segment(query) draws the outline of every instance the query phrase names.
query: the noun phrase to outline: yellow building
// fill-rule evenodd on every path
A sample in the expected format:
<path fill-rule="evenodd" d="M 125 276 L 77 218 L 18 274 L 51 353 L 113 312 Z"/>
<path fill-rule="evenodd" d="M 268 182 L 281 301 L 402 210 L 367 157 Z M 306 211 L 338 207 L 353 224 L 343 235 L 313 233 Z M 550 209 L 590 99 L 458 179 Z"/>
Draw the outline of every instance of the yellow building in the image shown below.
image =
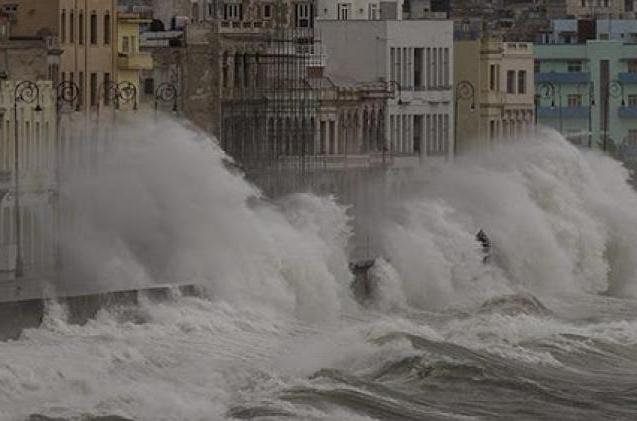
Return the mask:
<path fill-rule="evenodd" d="M 122 108 L 129 107 L 133 107 L 139 102 L 140 96 L 140 72 L 144 70 L 150 70 L 154 67 L 151 53 L 141 52 L 139 47 L 140 37 L 140 24 L 145 23 L 150 23 L 150 20 L 140 18 L 138 14 L 132 13 L 119 13 L 117 20 L 117 46 L 118 50 L 117 67 L 118 73 L 117 80 L 119 85 L 124 87 L 128 83 L 135 86 L 135 101 L 122 105 Z"/>
<path fill-rule="evenodd" d="M 485 149 L 502 139 L 518 137 L 528 131 L 534 125 L 534 66 L 533 43 L 504 42 L 498 38 L 485 38 L 480 39 L 456 41 L 454 45 L 455 62 L 455 97 L 457 104 L 456 152 L 461 153 L 474 149 Z"/>
<path fill-rule="evenodd" d="M 113 29 L 117 0 L 22 0 L 18 2 L 11 0 L 0 0 L 0 6 L 5 13 L 11 15 L 11 31 L 14 36 L 25 37 L 34 37 L 49 36 L 51 46 L 60 50 L 61 54 L 56 74 L 50 75 L 54 82 L 65 81 L 72 81 L 79 86 L 81 94 L 81 110 L 87 111 L 96 106 L 100 97 L 98 90 L 102 83 L 116 80 L 116 57 L 114 53 L 115 34 Z"/>

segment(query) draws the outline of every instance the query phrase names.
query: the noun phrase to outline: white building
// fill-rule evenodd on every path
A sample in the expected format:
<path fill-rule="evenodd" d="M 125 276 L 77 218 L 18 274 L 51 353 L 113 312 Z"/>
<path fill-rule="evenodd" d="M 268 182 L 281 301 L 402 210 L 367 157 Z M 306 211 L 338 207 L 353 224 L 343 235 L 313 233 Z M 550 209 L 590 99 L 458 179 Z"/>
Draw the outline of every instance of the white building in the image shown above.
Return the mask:
<path fill-rule="evenodd" d="M 335 80 L 350 83 L 383 83 L 395 92 L 393 99 L 388 100 L 385 122 L 385 139 L 387 151 L 395 157 L 405 157 L 399 161 L 413 164 L 426 157 L 449 157 L 453 152 L 453 97 L 452 93 L 453 77 L 453 22 L 446 20 L 381 20 L 377 21 L 316 21 L 328 58 L 326 74 Z"/>
<path fill-rule="evenodd" d="M 386 14 L 389 13 L 393 15 L 392 19 L 402 18 L 402 0 L 390 1 L 391 2 L 376 0 L 317 0 L 317 19 L 328 20 L 377 20 L 381 19 L 381 3 L 383 3 L 383 8 Z M 383 16 L 385 20 L 391 17 Z"/>
<path fill-rule="evenodd" d="M 21 249 L 26 277 L 50 272 L 53 264 L 54 254 L 52 231 L 55 225 L 55 202 L 57 193 L 56 172 L 56 150 L 55 135 L 56 131 L 55 96 L 50 82 L 38 82 L 40 93 L 40 109 L 36 109 L 37 100 L 31 103 L 19 101 L 17 109 L 18 135 L 18 157 L 20 180 Z M 0 84 L 0 279 L 12 278 L 15 267 L 16 241 L 15 189 L 14 154 L 15 137 L 14 81 L 5 81 Z"/>
<path fill-rule="evenodd" d="M 317 0 L 317 19 L 322 20 L 399 20 L 406 19 L 428 19 L 432 18 L 443 19 L 447 17 L 446 11 L 436 11 L 431 0 Z"/>

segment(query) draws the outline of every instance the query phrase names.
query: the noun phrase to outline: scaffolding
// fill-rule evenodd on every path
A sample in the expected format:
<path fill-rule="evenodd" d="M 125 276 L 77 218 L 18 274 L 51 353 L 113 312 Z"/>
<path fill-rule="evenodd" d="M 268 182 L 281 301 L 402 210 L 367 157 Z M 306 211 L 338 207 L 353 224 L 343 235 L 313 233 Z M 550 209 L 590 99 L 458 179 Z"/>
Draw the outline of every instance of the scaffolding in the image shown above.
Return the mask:
<path fill-rule="evenodd" d="M 258 40 L 249 40 L 241 53 L 235 53 L 233 57 L 222 57 L 222 84 L 233 83 L 232 87 L 224 86 L 229 94 L 221 99 L 221 140 L 223 149 L 242 167 L 246 174 L 269 194 L 277 195 L 274 190 L 289 191 L 307 183 L 310 172 L 319 165 L 316 147 L 316 129 L 320 92 L 308 80 L 313 67 L 320 65 L 320 44 L 311 28 L 296 29 L 272 29 L 261 34 Z M 233 76 L 229 77 L 230 70 Z"/>

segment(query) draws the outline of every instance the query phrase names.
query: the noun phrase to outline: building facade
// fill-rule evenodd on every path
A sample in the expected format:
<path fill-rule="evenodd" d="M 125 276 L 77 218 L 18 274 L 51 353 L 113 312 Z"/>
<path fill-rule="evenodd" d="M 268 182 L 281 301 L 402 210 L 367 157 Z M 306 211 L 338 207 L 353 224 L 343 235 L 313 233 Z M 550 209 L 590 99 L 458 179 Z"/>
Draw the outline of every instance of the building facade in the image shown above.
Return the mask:
<path fill-rule="evenodd" d="M 21 247 L 25 276 L 39 276 L 51 274 L 54 267 L 55 252 L 56 202 L 57 193 L 56 172 L 56 114 L 55 97 L 51 82 L 38 82 L 39 100 L 34 96 L 32 102 L 18 101 L 15 108 L 14 95 L 23 91 L 15 87 L 22 81 L 18 80 L 8 80 L 0 82 L 0 106 L 3 110 L 0 119 L 0 279 L 13 278 L 16 267 L 17 227 L 20 227 Z M 17 131 L 20 207 L 20 225 L 16 219 L 16 198 L 15 159 L 16 129 Z"/>
<path fill-rule="evenodd" d="M 453 70 L 453 22 L 444 20 L 406 20 L 402 21 L 317 21 L 328 59 L 326 73 L 337 81 L 371 83 L 385 83 L 394 93 L 387 103 L 385 121 L 386 148 L 394 157 L 395 164 L 404 163 L 411 166 L 428 157 L 450 157 L 453 153 L 453 103 L 452 98 Z"/>
<path fill-rule="evenodd" d="M 637 45 L 615 41 L 591 40 L 583 44 L 571 45 L 535 45 L 536 66 L 535 71 L 536 90 L 541 97 L 538 109 L 538 115 L 540 123 L 553 127 L 561 132 L 575 144 L 596 148 L 609 149 L 637 143 Z"/>
<path fill-rule="evenodd" d="M 566 9 L 567 15 L 578 17 L 605 18 L 620 18 L 625 11 L 626 0 L 566 0 Z"/>
<path fill-rule="evenodd" d="M 142 87 L 140 84 L 142 72 L 153 69 L 153 60 L 151 54 L 140 50 L 140 24 L 150 23 L 150 19 L 142 19 L 137 13 L 118 13 L 117 18 L 117 47 L 118 51 L 117 66 L 117 83 L 121 85 L 134 86 L 134 93 L 135 97 L 132 101 L 128 101 L 124 106 L 129 107 L 133 107 L 140 102 L 142 91 Z"/>
<path fill-rule="evenodd" d="M 517 138 L 530 130 L 534 123 L 534 91 L 533 76 L 534 64 L 533 45 L 529 43 L 505 42 L 500 39 L 483 37 L 482 39 L 455 41 L 455 97 L 458 114 L 463 117 L 458 120 L 456 144 L 458 154 L 477 149 L 488 149 L 495 143 L 504 139 Z"/>
<path fill-rule="evenodd" d="M 0 0 L 0 7 L 11 15 L 11 31 L 14 37 L 50 37 L 49 44 L 61 51 L 57 73 L 50 78 L 55 83 L 62 81 L 72 81 L 80 87 L 80 107 L 84 112 L 96 106 L 100 95 L 97 90 L 102 84 L 116 80 L 116 29 L 115 25 L 116 7 L 116 0 L 48 0 L 44 2 L 36 0 L 23 0 L 19 2 L 8 0 Z"/>

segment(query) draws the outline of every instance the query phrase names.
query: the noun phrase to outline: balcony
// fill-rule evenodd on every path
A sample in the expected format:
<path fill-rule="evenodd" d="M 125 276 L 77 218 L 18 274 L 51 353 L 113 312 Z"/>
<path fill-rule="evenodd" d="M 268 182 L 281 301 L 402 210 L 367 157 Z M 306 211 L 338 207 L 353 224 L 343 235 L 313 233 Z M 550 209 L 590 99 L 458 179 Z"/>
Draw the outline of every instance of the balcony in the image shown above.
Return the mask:
<path fill-rule="evenodd" d="M 152 57 L 150 53 L 144 53 L 139 52 L 135 53 L 120 53 L 118 57 L 118 65 L 119 69 L 126 70 L 149 70 L 153 69 L 153 61 Z"/>
<path fill-rule="evenodd" d="M 618 80 L 621 82 L 625 84 L 637 84 L 637 73 L 629 72 L 621 72 L 623 73 L 618 73 Z"/>
<path fill-rule="evenodd" d="M 582 72 L 567 72 L 565 73 L 551 72 L 549 73 L 540 73 L 536 74 L 535 79 L 536 83 L 549 82 L 557 85 L 566 84 L 585 84 L 589 82 L 590 78 L 590 74 Z"/>
<path fill-rule="evenodd" d="M 538 107 L 538 118 L 543 119 L 589 119 L 589 108 L 584 106 L 570 107 L 564 107 L 560 108 L 556 106 L 557 107 Z"/>
<path fill-rule="evenodd" d="M 618 116 L 621 118 L 637 118 L 637 107 L 635 106 L 623 106 L 618 108 Z"/>

